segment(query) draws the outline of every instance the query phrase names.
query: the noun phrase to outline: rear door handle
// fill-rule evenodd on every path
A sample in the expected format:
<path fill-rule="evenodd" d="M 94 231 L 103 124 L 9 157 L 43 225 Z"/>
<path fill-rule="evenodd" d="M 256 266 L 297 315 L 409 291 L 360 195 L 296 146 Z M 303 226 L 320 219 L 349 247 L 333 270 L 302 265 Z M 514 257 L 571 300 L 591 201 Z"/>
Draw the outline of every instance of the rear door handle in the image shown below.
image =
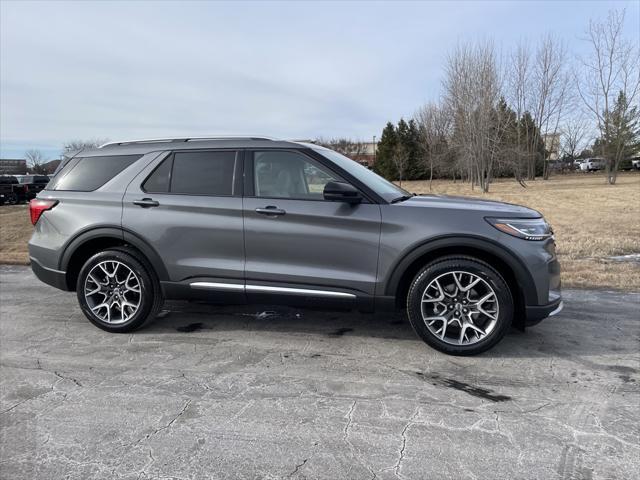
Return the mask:
<path fill-rule="evenodd" d="M 144 198 L 140 200 L 135 200 L 134 199 L 133 204 L 140 206 L 144 208 L 156 207 L 160 205 L 158 201 L 155 201 L 150 198 Z"/>
<path fill-rule="evenodd" d="M 267 206 L 263 208 L 257 208 L 255 209 L 256 213 L 264 215 L 273 216 L 280 216 L 286 214 L 286 211 L 275 206 Z"/>

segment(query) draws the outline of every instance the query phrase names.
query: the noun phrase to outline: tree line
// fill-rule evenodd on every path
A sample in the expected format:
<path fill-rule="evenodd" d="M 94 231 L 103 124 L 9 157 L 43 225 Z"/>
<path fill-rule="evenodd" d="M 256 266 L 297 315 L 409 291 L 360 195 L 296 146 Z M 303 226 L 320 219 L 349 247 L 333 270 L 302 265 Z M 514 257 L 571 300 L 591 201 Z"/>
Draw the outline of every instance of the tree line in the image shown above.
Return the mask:
<path fill-rule="evenodd" d="M 590 22 L 586 30 L 589 53 L 573 62 L 565 45 L 550 33 L 534 44 L 522 41 L 507 55 L 499 56 L 493 41 L 459 44 L 447 57 L 442 81 L 443 91 L 441 98 L 420 107 L 411 119 L 386 124 L 377 147 L 377 158 L 374 169 L 386 178 L 397 181 L 445 177 L 468 182 L 487 192 L 493 178 L 510 176 L 523 185 L 539 176 L 547 180 L 550 174 L 552 152 L 556 153 L 564 166 L 572 165 L 573 160 L 588 154 L 604 158 L 607 182 L 615 184 L 618 170 L 631 156 L 640 154 L 640 110 L 638 106 L 640 83 L 640 59 L 637 44 L 623 37 L 624 11 L 611 11 L 606 19 Z"/>

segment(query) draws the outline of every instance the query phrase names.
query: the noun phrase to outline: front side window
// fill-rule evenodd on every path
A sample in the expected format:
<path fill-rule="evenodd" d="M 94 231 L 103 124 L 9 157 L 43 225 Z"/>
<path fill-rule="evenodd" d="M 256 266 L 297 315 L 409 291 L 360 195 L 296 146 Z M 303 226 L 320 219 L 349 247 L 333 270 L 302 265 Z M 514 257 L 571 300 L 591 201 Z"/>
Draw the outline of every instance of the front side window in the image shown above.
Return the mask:
<path fill-rule="evenodd" d="M 411 194 L 405 190 L 386 180 L 357 162 L 337 152 L 326 148 L 314 146 L 314 150 L 318 153 L 327 158 L 366 185 L 386 200 L 390 201 L 398 197 Z"/>
<path fill-rule="evenodd" d="M 142 186 L 143 190 L 150 193 L 167 193 L 193 195 L 232 196 L 233 192 L 234 176 L 236 161 L 236 151 L 196 151 L 194 152 L 176 152 L 163 161 L 144 182 Z"/>
<path fill-rule="evenodd" d="M 301 199 L 306 200 L 323 200 L 323 193 L 325 185 L 331 181 L 341 181 L 338 177 L 320 164 L 297 152 L 277 151 L 254 152 L 254 179 L 255 193 L 256 197 Z"/>

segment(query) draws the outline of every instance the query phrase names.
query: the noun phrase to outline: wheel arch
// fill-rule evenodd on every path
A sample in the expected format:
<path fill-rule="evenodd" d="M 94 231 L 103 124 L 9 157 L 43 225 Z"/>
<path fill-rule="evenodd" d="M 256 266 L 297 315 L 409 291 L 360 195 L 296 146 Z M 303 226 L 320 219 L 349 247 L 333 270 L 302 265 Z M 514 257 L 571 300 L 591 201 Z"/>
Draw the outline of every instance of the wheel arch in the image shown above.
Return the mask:
<path fill-rule="evenodd" d="M 111 247 L 125 247 L 133 248 L 140 256 L 142 260 L 147 262 L 153 269 L 159 280 L 168 280 L 168 275 L 165 265 L 158 253 L 144 240 L 137 235 L 127 230 L 116 227 L 98 227 L 82 232 L 68 242 L 60 259 L 59 269 L 66 272 L 65 278 L 68 290 L 74 291 L 78 274 L 82 266 L 89 257 L 98 252 Z"/>
<path fill-rule="evenodd" d="M 464 255 L 473 257 L 488 263 L 502 275 L 510 289 L 513 297 L 515 310 L 514 326 L 524 328 L 524 313 L 526 304 L 536 304 L 537 292 L 533 279 L 519 259 L 510 251 L 500 244 L 481 238 L 469 236 L 447 236 L 430 241 L 420 245 L 409 252 L 400 260 L 396 264 L 385 286 L 385 295 L 394 297 L 398 307 L 403 307 L 409 287 L 415 276 L 422 267 L 428 263 L 439 258 L 450 255 Z"/>

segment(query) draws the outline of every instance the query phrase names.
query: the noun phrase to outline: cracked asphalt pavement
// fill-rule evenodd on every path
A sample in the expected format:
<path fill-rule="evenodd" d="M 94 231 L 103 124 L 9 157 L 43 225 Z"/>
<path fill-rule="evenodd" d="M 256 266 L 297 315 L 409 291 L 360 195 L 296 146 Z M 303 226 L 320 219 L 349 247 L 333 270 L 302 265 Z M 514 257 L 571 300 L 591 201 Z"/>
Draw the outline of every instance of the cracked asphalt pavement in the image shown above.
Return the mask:
<path fill-rule="evenodd" d="M 182 478 L 295 479 L 475 479 L 556 479 L 637 478 L 640 466 L 640 295 L 597 291 L 565 291 L 565 312 L 523 333 L 514 330 L 491 352 L 472 358 L 448 357 L 433 350 L 417 338 L 402 315 L 370 315 L 261 306 L 224 307 L 172 302 L 153 324 L 132 335 L 109 334 L 92 326 L 79 311 L 74 293 L 60 292 L 37 281 L 27 267 L 0 267 L 0 449 L 0 476 L 4 479 Z"/>

